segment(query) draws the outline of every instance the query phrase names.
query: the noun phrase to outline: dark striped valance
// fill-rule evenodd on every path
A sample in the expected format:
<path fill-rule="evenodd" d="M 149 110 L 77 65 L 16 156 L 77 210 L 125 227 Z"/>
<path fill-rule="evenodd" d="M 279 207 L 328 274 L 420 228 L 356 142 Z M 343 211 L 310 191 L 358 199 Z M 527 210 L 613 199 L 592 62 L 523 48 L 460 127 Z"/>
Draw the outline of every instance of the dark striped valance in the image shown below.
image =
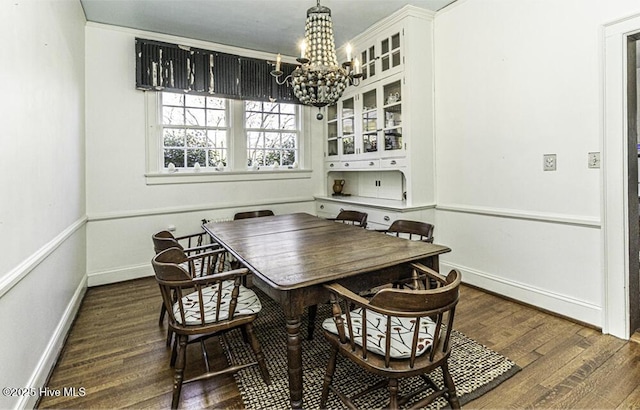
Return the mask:
<path fill-rule="evenodd" d="M 284 85 L 278 86 L 270 73 L 273 68 L 273 62 L 213 51 L 144 39 L 136 38 L 136 89 L 157 91 L 164 90 L 197 94 L 214 95 L 235 99 L 269 101 L 273 99 L 280 102 L 291 103 L 299 103 L 290 87 Z M 296 68 L 295 64 L 282 63 L 281 69 L 286 77 Z"/>

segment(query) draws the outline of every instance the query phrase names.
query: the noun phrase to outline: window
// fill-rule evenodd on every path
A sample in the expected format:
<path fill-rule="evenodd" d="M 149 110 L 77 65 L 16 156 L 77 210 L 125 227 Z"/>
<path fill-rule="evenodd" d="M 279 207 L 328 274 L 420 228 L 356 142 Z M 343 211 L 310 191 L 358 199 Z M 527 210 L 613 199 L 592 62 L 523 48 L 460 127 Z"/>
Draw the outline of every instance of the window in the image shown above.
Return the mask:
<path fill-rule="evenodd" d="M 299 123 L 298 106 L 294 104 L 270 103 L 255 101 L 241 101 L 214 97 L 167 92 L 161 92 L 161 114 L 162 168 L 207 168 L 219 170 L 230 166 L 235 169 L 256 169 L 262 167 L 292 167 L 298 163 L 299 151 Z M 244 153 L 230 153 L 230 147 L 236 147 L 237 152 L 246 148 Z M 236 164 L 232 164 L 230 158 L 236 158 Z M 233 121 L 234 116 L 245 120 Z"/>
<path fill-rule="evenodd" d="M 270 166 L 293 166 L 297 164 L 298 150 L 298 124 L 297 107 L 292 104 L 259 102 L 255 101 L 244 101 L 244 126 L 247 138 L 247 165 L 251 167 Z"/>
<path fill-rule="evenodd" d="M 161 96 L 162 102 L 162 137 L 163 167 L 167 168 L 172 164 L 177 168 L 209 167 L 226 166 L 228 155 L 229 115 L 228 100 L 214 97 L 163 92 Z"/>
<path fill-rule="evenodd" d="M 146 184 L 166 184 L 253 180 L 311 178 L 311 136 L 321 131 L 323 123 L 313 120 L 311 110 L 295 104 L 239 100 L 214 96 L 189 94 L 165 90 L 161 92 L 145 92 L 145 103 L 147 115 L 146 150 Z"/>

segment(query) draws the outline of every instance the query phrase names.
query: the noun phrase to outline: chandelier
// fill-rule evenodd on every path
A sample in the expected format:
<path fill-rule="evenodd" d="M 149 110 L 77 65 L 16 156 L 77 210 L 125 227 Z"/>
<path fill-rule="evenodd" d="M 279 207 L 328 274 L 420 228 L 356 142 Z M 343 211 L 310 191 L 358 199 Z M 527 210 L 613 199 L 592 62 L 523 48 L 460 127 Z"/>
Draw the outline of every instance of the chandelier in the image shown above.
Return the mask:
<path fill-rule="evenodd" d="M 284 73 L 280 70 L 281 58 L 279 53 L 276 60 L 275 69 L 271 73 L 276 79 L 278 85 L 286 84 L 293 87 L 294 94 L 302 104 L 314 106 L 319 108 L 336 103 L 348 85 L 352 84 L 357 86 L 362 75 L 358 59 L 352 60 L 350 46 L 346 46 L 347 56 L 347 61 L 340 66 L 337 61 L 330 8 L 319 5 L 321 0 L 317 0 L 317 5 L 308 9 L 305 27 L 305 38 L 300 46 L 301 50 L 300 57 L 296 59 L 300 64 L 292 73 L 283 80 L 278 80 Z M 319 112 L 317 116 L 319 120 L 324 117 Z"/>

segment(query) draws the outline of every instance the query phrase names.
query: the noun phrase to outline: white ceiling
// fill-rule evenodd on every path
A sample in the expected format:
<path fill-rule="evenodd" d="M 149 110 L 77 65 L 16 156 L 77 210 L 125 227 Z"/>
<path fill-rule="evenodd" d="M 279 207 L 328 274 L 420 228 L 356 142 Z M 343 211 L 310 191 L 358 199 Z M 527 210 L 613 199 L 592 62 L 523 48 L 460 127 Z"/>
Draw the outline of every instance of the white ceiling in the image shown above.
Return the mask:
<path fill-rule="evenodd" d="M 316 5 L 316 0 L 81 0 L 88 21 L 162 33 L 266 52 L 293 56 L 297 55 L 297 43 L 304 37 L 304 24 L 307 9 Z M 408 4 L 435 12 L 456 0 L 322 0 L 321 5 L 329 7 L 332 11 L 335 40 L 338 48 L 373 24 Z"/>

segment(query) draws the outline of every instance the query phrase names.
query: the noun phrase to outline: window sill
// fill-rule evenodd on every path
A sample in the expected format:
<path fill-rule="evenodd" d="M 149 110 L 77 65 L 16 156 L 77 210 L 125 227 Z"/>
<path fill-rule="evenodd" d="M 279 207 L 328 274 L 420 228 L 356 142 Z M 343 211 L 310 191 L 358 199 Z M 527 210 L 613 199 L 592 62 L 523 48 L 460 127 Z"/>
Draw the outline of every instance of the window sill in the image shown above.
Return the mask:
<path fill-rule="evenodd" d="M 180 184 L 214 182 L 258 181 L 271 180 L 306 179 L 311 178 L 312 171 L 303 169 L 280 169 L 276 170 L 269 168 L 269 169 L 242 171 L 201 171 L 197 172 L 186 170 L 181 170 L 174 172 L 165 172 L 149 173 L 145 174 L 146 185 Z"/>

